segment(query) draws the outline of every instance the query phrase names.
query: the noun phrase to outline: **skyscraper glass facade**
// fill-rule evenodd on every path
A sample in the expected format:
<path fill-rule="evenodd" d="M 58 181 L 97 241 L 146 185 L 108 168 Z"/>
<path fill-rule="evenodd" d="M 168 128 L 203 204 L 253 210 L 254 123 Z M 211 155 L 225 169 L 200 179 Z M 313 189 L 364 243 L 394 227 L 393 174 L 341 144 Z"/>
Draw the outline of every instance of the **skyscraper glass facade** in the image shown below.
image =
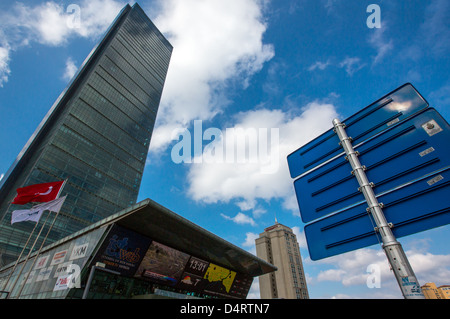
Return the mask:
<path fill-rule="evenodd" d="M 61 195 L 68 195 L 59 215 L 49 234 L 46 244 L 62 238 L 129 206 L 136 202 L 157 112 L 172 51 L 172 47 L 136 3 L 132 8 L 128 4 L 120 13 L 102 40 L 89 56 L 66 90 L 63 92 L 2 181 L 0 192 L 0 252 L 2 265 L 14 261 L 20 253 L 35 224 L 27 222 L 10 225 L 12 210 L 30 207 L 10 205 L 15 196 L 17 188 L 29 185 L 68 179 Z M 47 233 L 50 222 L 42 232 Z M 39 223 L 45 222 L 45 214 Z"/>

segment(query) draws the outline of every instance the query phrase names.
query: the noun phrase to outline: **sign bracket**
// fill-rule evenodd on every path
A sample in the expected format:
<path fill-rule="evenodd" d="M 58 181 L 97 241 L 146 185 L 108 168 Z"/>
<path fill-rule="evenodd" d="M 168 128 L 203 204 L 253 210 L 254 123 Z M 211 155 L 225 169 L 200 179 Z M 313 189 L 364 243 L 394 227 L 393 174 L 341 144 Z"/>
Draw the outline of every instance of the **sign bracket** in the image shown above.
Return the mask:
<path fill-rule="evenodd" d="M 375 195 L 373 189 L 374 184 L 369 182 L 362 165 L 361 164 L 351 142 L 352 139 L 348 136 L 345 130 L 345 124 L 340 122 L 338 119 L 333 119 L 334 132 L 339 136 L 339 143 L 343 148 L 346 154 L 346 158 L 353 169 L 352 173 L 356 178 L 360 186 L 358 190 L 362 192 L 368 205 L 368 210 L 371 214 L 376 224 L 376 228 L 382 239 L 383 248 L 405 299 L 425 299 L 417 279 L 400 243 L 396 239 L 391 229 L 393 227 L 392 223 L 388 223 L 383 212 L 382 208 Z"/>

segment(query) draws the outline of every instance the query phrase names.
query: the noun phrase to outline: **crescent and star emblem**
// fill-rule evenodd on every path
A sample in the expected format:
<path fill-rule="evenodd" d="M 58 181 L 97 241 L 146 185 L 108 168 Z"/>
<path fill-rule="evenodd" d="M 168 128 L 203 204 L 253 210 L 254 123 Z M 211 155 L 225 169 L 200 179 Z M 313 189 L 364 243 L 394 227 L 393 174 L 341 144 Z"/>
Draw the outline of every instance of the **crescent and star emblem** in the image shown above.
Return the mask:
<path fill-rule="evenodd" d="M 48 192 L 42 193 L 35 193 L 36 196 L 41 196 L 50 194 L 52 192 L 53 186 L 50 186 L 48 190 L 46 191 Z"/>

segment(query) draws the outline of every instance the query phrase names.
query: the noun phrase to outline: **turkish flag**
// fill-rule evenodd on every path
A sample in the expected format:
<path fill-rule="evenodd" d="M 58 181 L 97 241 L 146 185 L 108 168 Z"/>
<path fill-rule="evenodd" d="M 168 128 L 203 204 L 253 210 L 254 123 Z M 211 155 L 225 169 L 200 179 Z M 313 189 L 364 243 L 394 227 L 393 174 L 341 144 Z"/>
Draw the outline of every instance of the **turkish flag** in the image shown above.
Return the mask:
<path fill-rule="evenodd" d="M 52 182 L 48 183 L 36 184 L 17 189 L 17 195 L 14 199 L 12 203 L 13 204 L 23 205 L 32 202 L 48 202 L 54 200 L 58 195 L 61 188 L 65 181 L 60 181 L 58 182 Z"/>

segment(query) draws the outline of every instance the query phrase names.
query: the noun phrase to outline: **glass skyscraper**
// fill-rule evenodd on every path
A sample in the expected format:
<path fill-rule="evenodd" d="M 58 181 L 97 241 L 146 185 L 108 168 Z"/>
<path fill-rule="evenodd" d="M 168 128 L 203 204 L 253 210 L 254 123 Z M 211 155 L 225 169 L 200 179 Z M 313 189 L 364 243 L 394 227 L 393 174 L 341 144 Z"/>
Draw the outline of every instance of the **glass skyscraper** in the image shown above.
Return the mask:
<path fill-rule="evenodd" d="M 30 207 L 10 204 L 16 195 L 16 189 L 24 186 L 68 179 L 61 195 L 68 195 L 66 200 L 46 242 L 49 244 L 132 205 L 136 202 L 159 104 L 172 51 L 172 47 L 146 15 L 139 5 L 125 6 L 99 43 L 87 58 L 65 91 L 61 94 L 2 180 L 0 186 L 0 266 L 16 260 L 35 225 L 29 221 L 11 225 L 11 211 Z M 43 228 L 43 235 L 49 229 Z M 45 213 L 40 222 L 46 218 Z"/>

